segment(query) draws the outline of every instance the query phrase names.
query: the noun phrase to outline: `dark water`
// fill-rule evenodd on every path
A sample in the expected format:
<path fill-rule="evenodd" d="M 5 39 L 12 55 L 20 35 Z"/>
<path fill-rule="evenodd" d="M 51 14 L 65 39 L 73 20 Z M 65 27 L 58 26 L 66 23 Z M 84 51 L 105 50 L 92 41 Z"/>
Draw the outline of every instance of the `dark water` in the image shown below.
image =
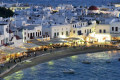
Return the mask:
<path fill-rule="evenodd" d="M 39 4 L 48 5 L 57 6 L 59 4 L 67 4 L 80 5 L 84 6 L 87 5 L 105 5 L 112 2 L 113 3 L 120 3 L 120 0 L 0 0 L 1 1 L 10 3 L 11 2 L 15 2 L 16 1 L 26 3 L 32 3 Z"/>
<path fill-rule="evenodd" d="M 48 62 L 40 64 L 36 66 L 19 71 L 4 78 L 6 80 L 120 80 L 120 61 L 119 63 L 118 58 L 120 58 L 120 51 L 108 51 L 106 52 L 102 52 L 83 54 L 77 56 L 73 56 L 65 58 L 59 59 L 60 60 L 55 60 Z M 75 70 L 75 74 L 65 74 L 61 71 L 64 71 L 66 69 L 73 69 Z M 82 61 L 85 60 L 92 62 L 90 63 L 92 64 L 83 64 Z M 110 61 L 112 63 L 106 63 L 106 61 Z"/>

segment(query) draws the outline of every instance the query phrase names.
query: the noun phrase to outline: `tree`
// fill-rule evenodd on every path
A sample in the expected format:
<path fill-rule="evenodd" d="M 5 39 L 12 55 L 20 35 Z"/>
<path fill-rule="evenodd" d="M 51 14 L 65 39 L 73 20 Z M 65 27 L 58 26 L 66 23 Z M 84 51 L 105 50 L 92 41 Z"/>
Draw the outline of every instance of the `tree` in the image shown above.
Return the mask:
<path fill-rule="evenodd" d="M 4 7 L 0 7 L 0 17 L 7 18 L 8 17 L 12 17 L 14 14 L 15 13 L 11 10 Z"/>

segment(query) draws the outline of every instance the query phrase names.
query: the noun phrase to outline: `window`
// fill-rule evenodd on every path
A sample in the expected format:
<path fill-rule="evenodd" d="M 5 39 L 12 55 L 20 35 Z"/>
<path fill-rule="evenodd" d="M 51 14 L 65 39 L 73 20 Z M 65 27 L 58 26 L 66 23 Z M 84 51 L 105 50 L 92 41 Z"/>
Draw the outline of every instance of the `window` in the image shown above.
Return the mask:
<path fill-rule="evenodd" d="M 26 40 L 26 37 L 23 38 Z"/>
<path fill-rule="evenodd" d="M 75 27 L 76 29 L 76 24 Z"/>
<path fill-rule="evenodd" d="M 28 32 L 28 36 L 29 38 L 29 34 Z"/>
<path fill-rule="evenodd" d="M 64 34 L 62 31 L 62 36 Z"/>
<path fill-rule="evenodd" d="M 115 27 L 115 31 L 118 31 L 118 27 Z"/>
<path fill-rule="evenodd" d="M 38 38 L 39 36 L 39 31 L 38 33 Z"/>
<path fill-rule="evenodd" d="M 89 33 L 89 29 L 87 29 L 87 33 Z"/>
<path fill-rule="evenodd" d="M 56 33 L 54 33 L 54 37 L 56 37 Z"/>
<path fill-rule="evenodd" d="M 34 34 L 33 32 L 33 36 L 34 38 Z"/>
<path fill-rule="evenodd" d="M 114 27 L 112 27 L 112 31 L 114 31 Z"/>
<path fill-rule="evenodd" d="M 102 33 L 102 30 L 100 28 L 99 33 Z"/>
<path fill-rule="evenodd" d="M 26 32 L 23 34 L 26 35 Z"/>
<path fill-rule="evenodd" d="M 66 31 L 66 36 L 68 36 L 68 31 Z"/>
<path fill-rule="evenodd" d="M 40 30 L 40 34 L 41 36 L 41 32 Z"/>
<path fill-rule="evenodd" d="M 59 36 L 59 32 L 57 32 L 57 36 Z"/>
<path fill-rule="evenodd" d="M 74 28 L 74 25 L 73 26 Z"/>
<path fill-rule="evenodd" d="M 106 33 L 106 30 L 104 28 L 103 32 Z"/>
<path fill-rule="evenodd" d="M 78 35 L 82 35 L 81 30 L 79 30 L 78 33 Z"/>
<path fill-rule="evenodd" d="M 72 32 L 75 33 L 75 30 Z"/>
<path fill-rule="evenodd" d="M 36 31 L 36 35 L 37 37 L 37 33 Z"/>
<path fill-rule="evenodd" d="M 90 32 L 91 34 L 91 30 L 90 28 Z"/>
<path fill-rule="evenodd" d="M 86 34 L 86 29 L 85 32 Z"/>

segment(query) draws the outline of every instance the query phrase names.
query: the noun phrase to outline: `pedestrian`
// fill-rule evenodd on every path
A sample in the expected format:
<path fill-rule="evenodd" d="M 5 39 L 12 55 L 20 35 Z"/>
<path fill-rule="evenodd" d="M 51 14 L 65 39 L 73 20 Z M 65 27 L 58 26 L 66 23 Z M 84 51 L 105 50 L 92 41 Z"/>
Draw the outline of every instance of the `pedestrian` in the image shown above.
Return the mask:
<path fill-rule="evenodd" d="M 36 56 L 36 52 L 34 52 L 35 57 Z"/>

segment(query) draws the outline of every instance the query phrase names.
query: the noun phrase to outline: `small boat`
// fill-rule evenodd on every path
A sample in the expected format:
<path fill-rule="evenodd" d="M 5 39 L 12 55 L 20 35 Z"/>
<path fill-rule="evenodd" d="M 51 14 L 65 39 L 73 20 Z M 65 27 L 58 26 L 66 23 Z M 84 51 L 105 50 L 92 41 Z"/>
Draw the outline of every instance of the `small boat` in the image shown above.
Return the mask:
<path fill-rule="evenodd" d="M 29 60 L 24 60 L 26 61 L 22 61 L 25 62 L 33 62 Z"/>
<path fill-rule="evenodd" d="M 82 61 L 82 63 L 87 64 L 91 64 L 91 62 L 87 61 Z"/>
<path fill-rule="evenodd" d="M 120 58 L 117 60 L 120 61 Z"/>
<path fill-rule="evenodd" d="M 76 72 L 72 69 L 67 70 L 63 71 L 63 73 L 70 74 L 74 74 Z"/>
<path fill-rule="evenodd" d="M 106 63 L 112 63 L 110 61 L 106 61 Z"/>

